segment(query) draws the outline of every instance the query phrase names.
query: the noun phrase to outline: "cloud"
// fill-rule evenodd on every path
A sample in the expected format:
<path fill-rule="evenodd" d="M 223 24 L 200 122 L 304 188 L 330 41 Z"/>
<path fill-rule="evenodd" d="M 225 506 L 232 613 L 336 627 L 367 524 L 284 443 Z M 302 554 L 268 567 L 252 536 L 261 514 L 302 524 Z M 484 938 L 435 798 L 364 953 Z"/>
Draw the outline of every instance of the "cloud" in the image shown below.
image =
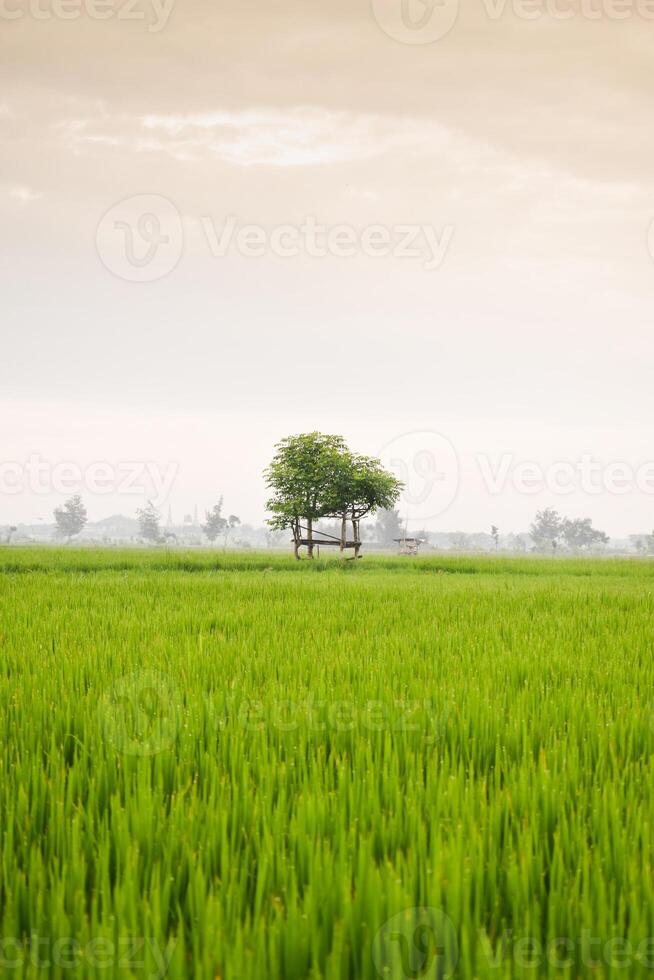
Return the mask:
<path fill-rule="evenodd" d="M 302 107 L 285 111 L 260 109 L 239 111 L 223 111 L 178 115 L 148 115 L 144 116 L 106 115 L 101 118 L 73 118 L 57 125 L 65 144 L 71 149 L 79 150 L 86 144 L 94 143 L 131 148 L 134 152 L 162 152 L 181 160 L 193 160 L 203 156 L 238 166 L 300 167 L 371 159 L 399 149 L 404 153 L 432 153 L 444 150 L 451 145 L 451 135 L 448 129 L 435 122 L 399 117 Z"/>
<path fill-rule="evenodd" d="M 23 203 L 30 203 L 41 198 L 43 195 L 39 192 L 24 185 L 4 185 L 0 187 L 0 192 L 11 199 Z"/>

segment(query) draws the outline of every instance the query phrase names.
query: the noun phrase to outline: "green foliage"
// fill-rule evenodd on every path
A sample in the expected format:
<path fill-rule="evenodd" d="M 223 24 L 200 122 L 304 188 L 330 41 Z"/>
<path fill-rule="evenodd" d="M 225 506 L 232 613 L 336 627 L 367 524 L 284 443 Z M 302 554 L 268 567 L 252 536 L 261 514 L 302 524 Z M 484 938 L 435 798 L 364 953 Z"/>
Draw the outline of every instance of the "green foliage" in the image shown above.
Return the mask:
<path fill-rule="evenodd" d="M 169 980 L 222 977 L 226 980 L 380 980 L 372 955 L 378 929 L 406 908 L 429 906 L 447 913 L 456 931 L 460 958 L 452 979 L 647 977 L 652 973 L 635 953 L 654 932 L 654 813 L 651 624 L 654 564 L 647 561 L 460 558 L 370 558 L 366 563 L 298 562 L 280 554 L 0 548 L 0 809 L 3 835 L 0 871 L 0 933 L 7 977 L 163 977 L 152 946 L 169 958 Z M 89 944 L 145 939 L 133 966 L 120 967 Z M 37 968 L 28 956 L 54 961 L 53 945 L 72 936 L 82 951 L 74 968 Z M 609 941 L 625 940 L 632 948 L 627 969 L 609 966 Z M 546 957 L 556 937 L 571 944 Z M 553 965 L 557 957 L 572 960 L 567 970 Z"/>
<path fill-rule="evenodd" d="M 206 512 L 205 524 L 202 525 L 202 530 L 208 539 L 212 544 L 223 533 L 228 523 L 226 518 L 222 517 L 222 512 L 223 498 L 221 497 L 220 501 L 209 511 Z"/>
<path fill-rule="evenodd" d="M 610 539 L 605 533 L 593 528 L 591 518 L 573 520 L 563 517 L 553 508 L 548 508 L 542 511 L 537 512 L 535 520 L 530 529 L 530 535 L 539 551 L 555 550 L 561 540 L 573 551 L 577 551 L 608 543 Z"/>
<path fill-rule="evenodd" d="M 87 522 L 87 512 L 80 495 L 74 495 L 66 501 L 63 506 L 55 508 L 54 513 L 56 525 L 57 533 L 61 536 L 69 539 L 79 534 L 83 529 Z"/>
<path fill-rule="evenodd" d="M 562 534 L 566 545 L 572 550 L 578 550 L 587 549 L 597 545 L 608 544 L 610 539 L 605 533 L 593 528 L 591 518 L 570 520 L 565 518 L 562 525 Z"/>
<path fill-rule="evenodd" d="M 160 528 L 161 517 L 160 513 L 150 500 L 144 509 L 138 509 L 136 513 L 141 537 L 147 541 L 154 543 L 159 543 L 163 540 Z"/>
<path fill-rule="evenodd" d="M 334 493 L 335 499 L 332 515 L 337 516 L 353 512 L 361 516 L 383 509 L 391 509 L 398 499 L 403 485 L 394 475 L 382 467 L 380 460 L 347 452 L 343 454 L 342 463 Z"/>
<path fill-rule="evenodd" d="M 530 535 L 538 550 L 555 550 L 563 531 L 563 519 L 554 508 L 547 508 L 542 511 L 538 511 L 535 519 L 530 528 Z"/>
<path fill-rule="evenodd" d="M 274 515 L 268 522 L 273 528 L 282 529 L 303 518 L 314 522 L 323 517 L 335 517 L 354 513 L 359 516 L 392 506 L 398 499 L 402 485 L 392 474 L 382 468 L 380 460 L 350 453 L 342 437 L 314 432 L 285 438 L 276 447 L 276 454 L 265 474 L 267 484 L 274 492 L 266 507 Z"/>
<path fill-rule="evenodd" d="M 347 450 L 343 437 L 314 432 L 285 438 L 276 447 L 276 454 L 265 473 L 266 483 L 273 493 L 266 507 L 274 515 L 268 522 L 271 527 L 281 529 L 291 526 L 294 521 L 300 518 L 316 520 L 330 513 L 336 505 L 334 489 L 343 479 L 343 463 Z"/>

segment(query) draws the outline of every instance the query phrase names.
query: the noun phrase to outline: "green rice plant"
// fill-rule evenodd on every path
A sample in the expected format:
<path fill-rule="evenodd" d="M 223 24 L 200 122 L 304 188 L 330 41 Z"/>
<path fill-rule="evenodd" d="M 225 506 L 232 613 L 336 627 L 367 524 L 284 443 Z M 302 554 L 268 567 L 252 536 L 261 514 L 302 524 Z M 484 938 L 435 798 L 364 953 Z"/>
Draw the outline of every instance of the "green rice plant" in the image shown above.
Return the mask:
<path fill-rule="evenodd" d="M 240 980 L 579 977 L 654 976 L 654 781 L 654 660 L 652 656 L 654 564 L 635 561 L 374 557 L 345 565 L 331 558 L 303 564 L 276 554 L 117 550 L 0 548 L 0 975 L 16 977 L 159 977 Z"/>

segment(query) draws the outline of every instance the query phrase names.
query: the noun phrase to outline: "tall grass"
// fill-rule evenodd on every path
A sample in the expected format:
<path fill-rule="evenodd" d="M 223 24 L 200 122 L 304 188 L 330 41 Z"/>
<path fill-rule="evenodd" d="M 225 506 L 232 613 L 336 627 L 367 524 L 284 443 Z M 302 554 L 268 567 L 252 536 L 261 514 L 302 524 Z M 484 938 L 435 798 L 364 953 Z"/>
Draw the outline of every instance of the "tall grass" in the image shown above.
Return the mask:
<path fill-rule="evenodd" d="M 654 971 L 654 938 L 653 625 L 654 565 L 635 562 L 375 558 L 342 566 L 332 560 L 298 564 L 277 555 L 8 549 L 0 550 L 0 812 L 2 819 L 0 926 L 5 971 L 11 976 L 96 977 L 265 978 L 541 977 L 650 976 Z M 424 946 L 407 909 L 426 908 L 446 917 L 434 944 Z"/>

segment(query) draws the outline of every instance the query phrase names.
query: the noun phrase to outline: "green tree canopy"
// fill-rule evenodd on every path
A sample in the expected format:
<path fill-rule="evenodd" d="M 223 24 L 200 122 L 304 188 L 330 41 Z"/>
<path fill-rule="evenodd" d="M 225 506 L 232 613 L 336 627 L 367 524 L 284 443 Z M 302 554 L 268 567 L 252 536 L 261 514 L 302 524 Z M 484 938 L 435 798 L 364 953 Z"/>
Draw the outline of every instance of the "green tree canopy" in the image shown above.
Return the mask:
<path fill-rule="evenodd" d="M 80 495 L 75 495 L 68 499 L 62 507 L 55 508 L 54 515 L 58 533 L 69 540 L 81 532 L 87 523 L 87 512 Z"/>
<path fill-rule="evenodd" d="M 227 519 L 222 516 L 222 512 L 223 498 L 221 497 L 219 501 L 210 511 L 206 511 L 205 522 L 202 526 L 202 530 L 210 542 L 214 543 L 218 536 L 222 534 L 227 524 Z"/>
<path fill-rule="evenodd" d="M 593 527 L 591 518 L 570 520 L 565 518 L 562 525 L 562 532 L 564 540 L 567 546 L 573 550 L 579 550 L 591 548 L 593 546 L 608 544 L 610 539 L 605 533 Z"/>
<path fill-rule="evenodd" d="M 536 546 L 540 550 L 555 549 L 562 534 L 563 530 L 563 520 L 557 511 L 552 508 L 547 508 L 542 511 L 538 511 L 535 519 L 530 528 L 529 533 Z"/>
<path fill-rule="evenodd" d="M 287 437 L 275 446 L 276 452 L 270 465 L 265 472 L 266 483 L 274 495 L 267 501 L 267 508 L 273 516 L 268 520 L 269 526 L 279 529 L 288 528 L 301 519 L 313 521 L 334 512 L 338 504 L 338 489 L 344 480 L 344 462 L 349 453 L 342 437 L 313 432 Z"/>
<path fill-rule="evenodd" d="M 391 472 L 385 471 L 378 459 L 352 453 L 341 436 L 313 432 L 288 437 L 277 444 L 275 456 L 265 473 L 267 485 L 274 493 L 266 505 L 272 516 L 267 522 L 275 529 L 293 528 L 296 545 L 296 556 L 302 522 L 306 522 L 309 555 L 312 554 L 313 523 L 321 518 L 338 516 L 342 522 L 342 538 L 344 544 L 346 519 L 352 520 L 358 542 L 358 522 L 360 518 L 381 508 L 393 508 L 403 487 Z"/>
<path fill-rule="evenodd" d="M 160 524 L 161 517 L 159 512 L 152 502 L 148 500 L 146 508 L 136 510 L 136 515 L 139 523 L 140 533 L 144 539 L 153 543 L 160 543 L 162 539 Z"/>
<path fill-rule="evenodd" d="M 349 514 L 355 517 L 362 517 L 379 509 L 390 510 L 398 500 L 403 484 L 391 473 L 383 468 L 379 459 L 346 452 L 342 455 L 341 464 L 337 474 L 334 490 L 335 504 L 330 516 L 344 516 Z"/>

